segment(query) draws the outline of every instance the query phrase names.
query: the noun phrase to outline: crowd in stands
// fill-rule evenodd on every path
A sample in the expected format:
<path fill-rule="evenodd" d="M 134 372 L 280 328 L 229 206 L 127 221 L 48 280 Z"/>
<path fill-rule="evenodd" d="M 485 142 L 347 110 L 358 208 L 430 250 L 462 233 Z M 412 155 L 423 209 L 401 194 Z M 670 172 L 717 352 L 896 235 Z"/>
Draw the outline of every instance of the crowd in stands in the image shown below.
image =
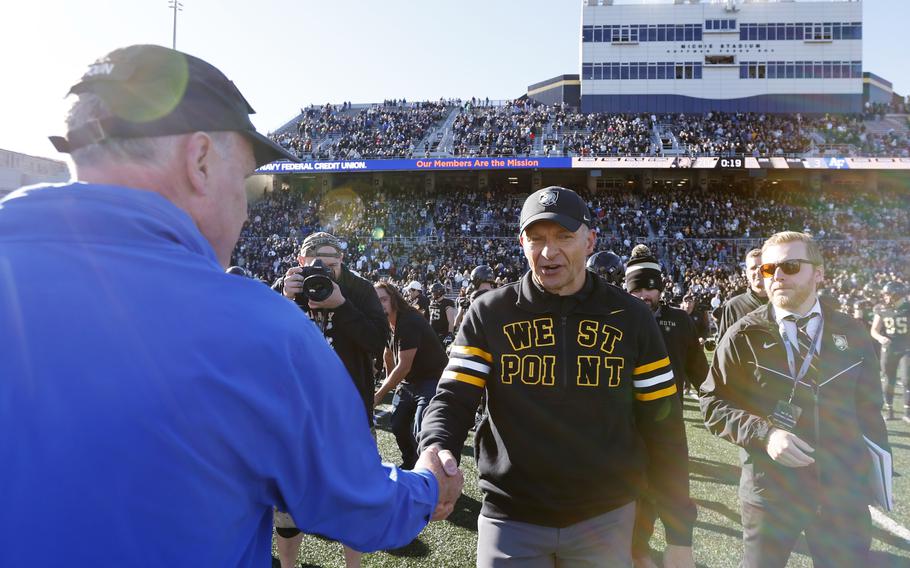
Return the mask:
<path fill-rule="evenodd" d="M 560 139 L 564 154 L 582 156 L 651 155 L 656 155 L 660 148 L 653 135 L 653 118 L 646 115 L 634 115 L 591 113 L 587 114 L 571 113 L 566 116 L 564 120 L 556 120 L 556 133 L 564 132 Z"/>
<path fill-rule="evenodd" d="M 702 115 L 690 114 L 669 115 L 661 117 L 658 121 L 669 126 L 690 156 L 701 155 L 724 156 L 728 155 L 769 156 L 801 154 L 808 151 L 810 143 L 807 133 L 807 128 L 799 115 L 785 115 L 742 113 L 719 113 L 715 112 Z"/>
<path fill-rule="evenodd" d="M 848 145 L 854 147 L 846 153 L 862 156 L 877 156 L 910 157 L 910 135 L 891 129 L 882 133 L 874 133 L 869 131 L 861 117 L 850 115 L 826 116 L 816 121 L 816 131 L 823 139 L 825 144 L 840 145 Z"/>
<path fill-rule="evenodd" d="M 371 158 L 375 159 L 411 157 L 420 149 L 416 147 L 428 133 L 429 129 L 447 117 L 451 104 L 447 101 L 409 103 L 402 101 L 389 101 L 357 110 L 348 102 L 338 107 L 328 104 L 322 107 L 302 109 L 295 130 L 278 134 L 275 138 L 280 144 L 296 152 L 298 156 L 318 160 L 350 160 Z"/>
<path fill-rule="evenodd" d="M 648 193 L 641 206 L 648 214 L 654 234 L 660 238 L 749 238 L 769 235 L 785 226 L 811 233 L 821 239 L 885 239 L 895 235 L 910 235 L 910 196 L 904 195 L 846 191 L 812 192 L 792 191 L 783 185 L 765 184 L 759 192 L 730 189 L 712 189 L 693 187 L 686 190 L 683 202 L 678 191 L 667 191 L 658 187 Z"/>
<path fill-rule="evenodd" d="M 887 192 L 788 191 L 766 183 L 759 197 L 741 189 L 665 189 L 658 187 L 646 192 L 621 189 L 592 194 L 582 191 L 596 220 L 597 250 L 612 250 L 626 259 L 637 243 L 646 241 L 664 266 L 667 299 L 679 299 L 686 293 L 693 293 L 706 310 L 746 288 L 741 267 L 745 253 L 775 231 L 790 229 L 809 231 L 823 242 L 828 260 L 825 294 L 838 301 L 844 311 L 850 313 L 857 302 L 877 302 L 881 285 L 890 280 L 907 280 L 909 268 L 899 260 L 910 258 L 910 196 Z M 440 281 L 452 296 L 466 293 L 469 272 L 478 264 L 490 264 L 500 283 L 516 281 L 528 267 L 515 236 L 523 194 L 469 190 L 421 194 L 389 187 L 339 195 L 330 192 L 319 200 L 309 192 L 281 190 L 269 192 L 253 206 L 234 256 L 234 263 L 249 269 L 256 277 L 270 283 L 295 264 L 302 239 L 311 232 L 325 229 L 341 237 L 347 246 L 345 263 L 368 279 L 388 278 L 400 284 L 415 280 L 428 284 Z"/>
<path fill-rule="evenodd" d="M 506 105 L 497 107 L 465 105 L 451 127 L 454 134 L 453 151 L 454 156 L 530 155 L 536 139 L 550 119 L 549 107 L 527 99 L 509 101 Z"/>
<path fill-rule="evenodd" d="M 888 114 L 906 114 L 910 113 L 910 97 L 906 100 L 896 100 L 890 104 L 880 103 L 874 103 L 868 100 L 864 105 L 863 117 L 867 120 L 881 120 Z"/>
<path fill-rule="evenodd" d="M 908 111 L 906 103 L 891 105 L 869 104 L 862 114 L 811 116 L 755 113 L 655 114 L 630 114 L 580 113 L 562 104 L 545 105 L 526 98 L 494 104 L 473 97 L 469 102 L 458 99 L 420 102 L 393 99 L 379 104 L 354 107 L 349 103 L 303 108 L 294 123 L 273 134 L 273 138 L 305 159 L 322 160 L 425 157 L 433 150 L 449 156 L 495 156 L 558 155 L 571 156 L 668 155 L 673 154 L 722 156 L 739 155 L 758 157 L 789 155 L 822 155 L 829 150 L 841 156 L 910 157 L 910 129 L 887 127 L 871 130 L 865 121 L 884 119 L 885 115 Z M 430 134 L 436 132 L 440 141 L 445 134 L 451 138 L 443 149 L 431 148 Z M 445 125 L 455 113 L 450 128 Z"/>

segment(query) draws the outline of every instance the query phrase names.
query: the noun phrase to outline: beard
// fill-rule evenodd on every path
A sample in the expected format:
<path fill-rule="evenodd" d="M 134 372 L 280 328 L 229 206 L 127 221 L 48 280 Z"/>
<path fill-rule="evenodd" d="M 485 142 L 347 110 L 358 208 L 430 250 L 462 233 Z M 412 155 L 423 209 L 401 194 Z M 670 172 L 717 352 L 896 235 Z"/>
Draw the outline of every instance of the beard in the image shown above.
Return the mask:
<path fill-rule="evenodd" d="M 783 290 L 778 289 L 770 292 L 770 299 L 773 305 L 786 310 L 791 311 L 805 303 L 812 293 L 813 289 L 811 284 L 807 284 Z"/>

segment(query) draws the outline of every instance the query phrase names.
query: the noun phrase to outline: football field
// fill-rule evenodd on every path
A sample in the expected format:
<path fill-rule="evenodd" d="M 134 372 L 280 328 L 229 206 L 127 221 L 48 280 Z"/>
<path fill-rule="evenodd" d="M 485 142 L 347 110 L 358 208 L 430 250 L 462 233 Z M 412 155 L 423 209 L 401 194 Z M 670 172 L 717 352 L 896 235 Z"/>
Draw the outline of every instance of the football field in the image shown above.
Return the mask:
<path fill-rule="evenodd" d="M 737 491 L 739 477 L 738 448 L 709 434 L 703 425 L 696 401 L 686 397 L 684 407 L 689 446 L 691 494 L 699 510 L 694 533 L 694 555 L 698 566 L 717 567 L 734 567 L 738 565 L 742 552 L 740 515 Z M 411 566 L 429 566 L 469 567 L 475 565 L 476 521 L 481 501 L 473 455 L 472 436 L 468 437 L 461 464 L 466 478 L 464 493 L 454 513 L 447 521 L 432 523 L 414 542 L 402 549 L 365 555 L 364 566 L 384 567 Z M 873 553 L 867 568 L 910 566 L 910 450 L 910 424 L 898 420 L 887 422 L 894 458 L 895 509 L 891 512 L 874 514 L 878 521 L 873 530 Z M 308 535 L 301 549 L 300 560 L 304 566 L 344 567 L 340 545 Z M 399 453 L 392 434 L 387 430 L 387 423 L 378 431 L 380 452 L 388 462 L 400 463 Z M 805 542 L 801 538 L 789 566 L 807 567 L 812 565 Z M 652 549 L 659 551 L 665 547 L 660 522 L 651 543 Z M 653 552 L 655 561 L 660 562 L 659 552 Z"/>

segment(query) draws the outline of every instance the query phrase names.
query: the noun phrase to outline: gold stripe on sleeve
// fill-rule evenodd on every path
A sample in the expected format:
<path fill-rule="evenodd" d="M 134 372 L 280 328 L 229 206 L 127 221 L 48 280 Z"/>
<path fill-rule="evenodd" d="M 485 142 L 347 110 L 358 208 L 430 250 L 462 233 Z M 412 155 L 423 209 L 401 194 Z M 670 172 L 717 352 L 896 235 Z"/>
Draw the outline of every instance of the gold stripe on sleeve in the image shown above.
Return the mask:
<path fill-rule="evenodd" d="M 644 401 L 649 401 L 657 399 L 676 394 L 677 388 L 675 384 L 674 384 L 669 387 L 656 391 L 648 393 L 636 393 L 635 396 L 637 400 Z"/>
<path fill-rule="evenodd" d="M 455 380 L 476 386 L 481 388 L 485 388 L 485 380 L 467 374 L 451 371 L 444 371 L 441 377 Z"/>
<path fill-rule="evenodd" d="M 659 360 L 651 363 L 640 366 L 635 368 L 633 372 L 634 375 L 638 375 L 646 373 L 665 366 L 670 366 L 670 361 L 668 356 L 664 358 Z"/>
<path fill-rule="evenodd" d="M 493 360 L 492 355 L 487 352 L 480 349 L 474 347 L 464 346 L 453 346 L 452 351 L 463 354 L 468 355 L 479 357 L 491 364 Z"/>

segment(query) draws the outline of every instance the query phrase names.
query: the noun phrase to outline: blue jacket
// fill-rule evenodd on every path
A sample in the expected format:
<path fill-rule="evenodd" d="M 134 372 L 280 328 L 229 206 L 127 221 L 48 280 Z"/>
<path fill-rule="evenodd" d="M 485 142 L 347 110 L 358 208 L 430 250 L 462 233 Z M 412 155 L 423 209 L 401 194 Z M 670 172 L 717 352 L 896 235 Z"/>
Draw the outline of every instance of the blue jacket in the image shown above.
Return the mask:
<path fill-rule="evenodd" d="M 403 546 L 426 525 L 437 498 L 437 483 L 429 471 L 407 472 L 382 464 L 362 414 L 362 405 L 344 368 L 320 334 L 295 305 L 254 280 L 225 274 L 190 217 L 155 192 L 76 183 L 19 190 L 0 202 L 0 486 L 0 566 L 39 566 L 49 537 L 71 566 L 99 566 L 125 562 L 132 566 L 270 566 L 272 506 L 289 511 L 302 531 L 321 534 L 363 551 Z"/>

